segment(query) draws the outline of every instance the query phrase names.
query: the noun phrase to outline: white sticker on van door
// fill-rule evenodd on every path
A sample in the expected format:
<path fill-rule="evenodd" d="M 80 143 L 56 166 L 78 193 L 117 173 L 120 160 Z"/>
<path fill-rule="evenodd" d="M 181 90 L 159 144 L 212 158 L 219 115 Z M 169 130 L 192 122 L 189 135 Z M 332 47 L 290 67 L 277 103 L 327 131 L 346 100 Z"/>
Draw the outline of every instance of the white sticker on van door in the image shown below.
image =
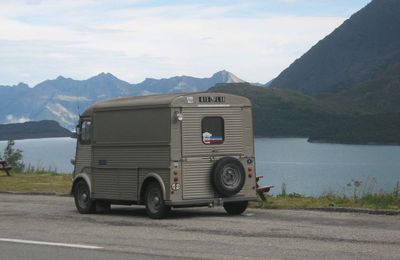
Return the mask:
<path fill-rule="evenodd" d="M 210 133 L 209 132 L 205 132 L 202 134 L 203 138 L 203 143 L 206 144 L 218 144 L 223 142 L 223 137 L 221 136 L 214 136 Z"/>
<path fill-rule="evenodd" d="M 208 132 L 205 132 L 202 134 L 203 138 L 203 143 L 206 144 L 210 144 L 211 142 L 211 140 L 212 134 Z"/>
<path fill-rule="evenodd" d="M 189 96 L 185 98 L 187 98 L 187 103 L 192 104 L 194 101 L 193 96 Z"/>

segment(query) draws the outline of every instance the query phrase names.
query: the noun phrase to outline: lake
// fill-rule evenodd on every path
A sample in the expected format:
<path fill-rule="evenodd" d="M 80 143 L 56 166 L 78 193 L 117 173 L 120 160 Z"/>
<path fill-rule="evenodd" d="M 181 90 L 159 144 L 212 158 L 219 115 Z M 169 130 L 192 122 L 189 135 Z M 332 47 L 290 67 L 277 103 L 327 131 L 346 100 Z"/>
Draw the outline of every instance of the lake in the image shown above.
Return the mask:
<path fill-rule="evenodd" d="M 354 180 L 362 182 L 360 192 L 368 192 L 391 191 L 395 188 L 396 182 L 400 180 L 400 146 L 358 145 L 325 144 L 315 143 L 309 143 L 303 138 L 255 138 L 256 152 L 256 166 L 257 174 L 265 176 L 261 184 L 270 184 L 275 186 L 271 194 L 280 194 L 282 183 L 286 183 L 287 193 L 295 192 L 306 195 L 316 196 L 326 192 L 330 192 L 338 194 L 351 194 L 353 188 L 346 185 Z M 72 173 L 73 167 L 69 162 L 75 153 L 75 139 L 67 138 L 49 138 L 45 139 L 16 140 L 16 147 L 23 150 L 24 162 L 40 168 L 51 169 L 66 173 Z M 4 150 L 6 142 L 2 141 L 0 145 L 0 151 Z"/>

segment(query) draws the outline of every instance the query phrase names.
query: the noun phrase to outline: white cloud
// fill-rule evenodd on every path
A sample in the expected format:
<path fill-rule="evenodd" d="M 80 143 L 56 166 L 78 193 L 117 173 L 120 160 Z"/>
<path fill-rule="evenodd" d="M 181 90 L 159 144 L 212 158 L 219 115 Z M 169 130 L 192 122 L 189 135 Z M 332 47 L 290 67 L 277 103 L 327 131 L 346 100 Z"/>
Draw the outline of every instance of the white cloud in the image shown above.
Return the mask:
<path fill-rule="evenodd" d="M 47 0 L 14 5 L 12 0 L 0 3 L 0 56 L 4 62 L 0 66 L 0 75 L 7 75 L 11 82 L 0 82 L 0 84 L 14 84 L 18 81 L 25 81 L 32 84 L 61 74 L 78 79 L 86 78 L 103 71 L 110 72 L 127 81 L 138 82 L 147 77 L 167 77 L 182 74 L 204 77 L 222 69 L 227 69 L 247 81 L 267 82 L 275 76 L 319 40 L 344 21 L 344 17 L 296 16 L 271 16 L 239 17 L 223 15 L 236 7 L 234 6 L 210 7 L 206 8 L 198 5 L 181 5 L 141 8 L 129 7 L 133 3 L 127 0 L 120 2 L 121 8 L 106 9 L 108 1 L 99 2 L 93 0 L 60 2 Z"/>
<path fill-rule="evenodd" d="M 6 117 L 5 124 L 18 123 L 22 123 L 26 122 L 31 121 L 31 119 L 21 116 L 23 117 L 15 117 L 14 115 L 10 114 L 9 113 Z"/>

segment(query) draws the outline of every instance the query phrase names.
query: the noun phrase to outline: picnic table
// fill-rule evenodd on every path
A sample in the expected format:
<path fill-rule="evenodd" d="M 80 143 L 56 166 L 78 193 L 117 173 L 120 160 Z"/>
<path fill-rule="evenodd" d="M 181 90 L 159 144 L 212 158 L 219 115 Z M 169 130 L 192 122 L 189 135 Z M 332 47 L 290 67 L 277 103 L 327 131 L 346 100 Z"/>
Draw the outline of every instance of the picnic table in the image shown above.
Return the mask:
<path fill-rule="evenodd" d="M 7 176 L 10 176 L 10 170 L 13 168 L 9 166 L 8 166 L 7 162 L 2 160 L 0 160 L 0 171 L 2 171 L 6 172 Z"/>

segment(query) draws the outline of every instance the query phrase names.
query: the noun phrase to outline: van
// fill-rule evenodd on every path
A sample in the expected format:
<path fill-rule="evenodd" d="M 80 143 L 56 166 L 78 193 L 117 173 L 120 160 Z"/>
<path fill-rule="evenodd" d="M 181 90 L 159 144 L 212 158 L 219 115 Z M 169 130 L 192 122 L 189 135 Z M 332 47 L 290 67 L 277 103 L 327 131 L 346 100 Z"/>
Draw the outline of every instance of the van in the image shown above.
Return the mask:
<path fill-rule="evenodd" d="M 74 196 L 76 207 L 80 213 L 92 213 L 101 208 L 109 209 L 111 204 L 126 205 L 145 205 L 148 216 L 152 218 L 163 218 L 173 208 L 193 206 L 204 206 L 223 205 L 228 214 L 241 214 L 247 209 L 248 202 L 256 199 L 256 177 L 251 103 L 247 98 L 223 93 L 193 93 L 153 96 L 127 97 L 98 102 L 86 109 L 81 115 L 77 129 L 77 143 L 73 181 L 71 192 Z"/>

